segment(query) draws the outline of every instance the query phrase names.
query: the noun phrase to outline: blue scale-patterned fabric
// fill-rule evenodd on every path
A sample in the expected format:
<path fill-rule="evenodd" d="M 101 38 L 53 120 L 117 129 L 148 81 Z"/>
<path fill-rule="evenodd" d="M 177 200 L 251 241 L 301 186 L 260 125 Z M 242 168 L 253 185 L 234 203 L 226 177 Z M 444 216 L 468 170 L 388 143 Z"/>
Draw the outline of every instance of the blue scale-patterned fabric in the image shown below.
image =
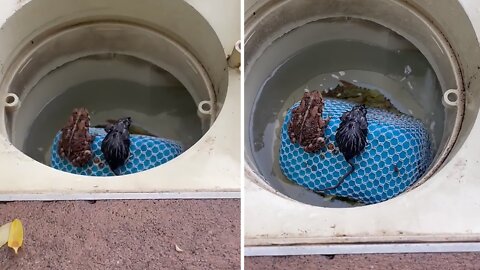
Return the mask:
<path fill-rule="evenodd" d="M 131 135 L 130 156 L 125 165 L 119 169 L 121 175 L 126 175 L 150 169 L 165 163 L 170 160 L 176 157 L 182 153 L 182 146 L 177 142 L 170 140 L 140 135 Z M 91 145 L 93 157 L 89 163 L 82 167 L 75 167 L 67 160 L 60 157 L 57 150 L 61 132 L 57 134 L 52 145 L 51 166 L 62 171 L 80 175 L 97 176 L 115 176 L 106 163 L 101 148 L 101 144 L 106 134 L 103 129 L 95 128 L 90 128 L 90 134 L 95 135 L 94 140 Z"/>
<path fill-rule="evenodd" d="M 420 121 L 410 116 L 402 114 L 398 115 L 381 109 L 367 108 L 368 130 L 368 144 L 363 152 L 352 159 L 356 169 L 338 188 L 321 192 L 325 194 L 348 198 L 367 204 L 377 203 L 395 197 L 406 189 L 424 174 L 432 161 L 433 156 L 429 132 Z M 280 166 L 285 176 L 294 182 L 308 189 L 316 191 L 335 186 L 340 178 L 349 170 L 350 166 L 339 151 L 335 141 L 335 134 L 340 122 L 340 118 L 343 112 L 350 110 L 355 104 L 346 101 L 333 99 L 326 99 L 323 113 L 323 117 L 331 116 L 329 124 L 325 131 L 326 145 L 333 143 L 336 149 L 331 151 L 324 148 L 318 153 L 307 153 L 297 144 L 292 144 L 288 135 L 288 124 L 290 120 L 292 110 L 300 104 L 297 103 L 289 109 L 282 127 L 280 154 Z"/>

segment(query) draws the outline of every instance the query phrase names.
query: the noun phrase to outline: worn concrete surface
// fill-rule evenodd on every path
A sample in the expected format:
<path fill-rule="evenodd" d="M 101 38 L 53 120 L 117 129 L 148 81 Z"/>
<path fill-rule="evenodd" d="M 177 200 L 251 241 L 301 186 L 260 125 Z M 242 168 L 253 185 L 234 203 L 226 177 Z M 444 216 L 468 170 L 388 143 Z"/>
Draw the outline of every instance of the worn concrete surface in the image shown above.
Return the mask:
<path fill-rule="evenodd" d="M 436 270 L 465 269 L 480 269 L 480 253 L 449 253 L 441 254 L 438 253 L 434 254 L 392 254 L 358 255 L 337 255 L 333 257 L 319 256 L 301 256 L 279 257 L 245 257 L 245 270 L 270 269 L 286 269 L 290 270 L 297 269 L 306 269 L 353 270 L 372 269 L 383 270 L 396 269 L 421 270 L 432 269 Z"/>
<path fill-rule="evenodd" d="M 166 200 L 162 201 L 146 200 L 144 201 L 99 201 L 93 204 L 85 201 L 73 202 L 22 202 L 0 203 L 0 224 L 6 223 L 15 218 L 21 219 L 25 228 L 24 248 L 20 249 L 19 255 L 15 256 L 12 250 L 5 246 L 0 249 L 0 269 L 156 269 L 240 269 L 240 200 Z M 184 251 L 176 251 L 175 244 Z"/>

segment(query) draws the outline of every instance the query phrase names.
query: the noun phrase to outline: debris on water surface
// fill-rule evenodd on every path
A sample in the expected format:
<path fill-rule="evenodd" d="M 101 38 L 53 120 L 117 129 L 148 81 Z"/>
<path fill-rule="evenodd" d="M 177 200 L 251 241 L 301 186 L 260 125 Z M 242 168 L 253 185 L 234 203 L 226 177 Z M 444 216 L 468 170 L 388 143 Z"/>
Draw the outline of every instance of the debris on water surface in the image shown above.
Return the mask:
<path fill-rule="evenodd" d="M 411 65 L 406 65 L 404 69 L 404 74 L 408 76 L 409 75 L 411 74 L 412 70 L 413 69 L 409 66 Z"/>
<path fill-rule="evenodd" d="M 381 93 L 377 90 L 374 89 L 364 88 L 343 80 L 339 80 L 339 84 L 333 89 L 327 90 L 322 93 L 324 97 L 334 98 L 341 99 L 360 104 L 364 104 L 368 107 L 383 109 L 389 111 L 393 113 L 400 114 L 400 111 Z"/>
<path fill-rule="evenodd" d="M 335 195 L 330 195 L 322 193 L 314 192 L 318 195 L 323 198 L 324 201 L 333 203 L 336 201 L 342 202 L 347 204 L 351 206 L 360 206 L 364 205 L 364 204 L 353 199 L 347 197 L 343 197 Z"/>

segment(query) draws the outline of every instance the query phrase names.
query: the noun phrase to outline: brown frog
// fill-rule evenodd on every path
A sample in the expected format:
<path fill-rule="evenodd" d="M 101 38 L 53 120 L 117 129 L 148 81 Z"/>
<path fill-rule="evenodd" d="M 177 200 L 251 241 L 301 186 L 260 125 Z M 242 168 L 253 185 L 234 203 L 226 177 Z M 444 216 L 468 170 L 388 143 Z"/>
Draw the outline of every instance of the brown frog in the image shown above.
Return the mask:
<path fill-rule="evenodd" d="M 66 159 L 73 165 L 77 167 L 81 167 L 87 164 L 92 158 L 93 154 L 91 148 L 91 144 L 94 138 L 89 132 L 90 122 L 90 118 L 88 110 L 84 108 L 77 108 L 73 110 L 66 126 L 62 129 L 61 137 L 58 146 L 58 152 L 61 157 Z"/>
<path fill-rule="evenodd" d="M 298 143 L 307 153 L 314 153 L 320 151 L 326 144 L 324 136 L 325 134 L 325 130 L 331 118 L 323 119 L 322 116 L 324 105 L 323 97 L 319 91 L 313 91 L 311 92 L 305 92 L 299 106 L 292 111 L 292 117 L 288 126 L 289 137 L 292 143 Z"/>

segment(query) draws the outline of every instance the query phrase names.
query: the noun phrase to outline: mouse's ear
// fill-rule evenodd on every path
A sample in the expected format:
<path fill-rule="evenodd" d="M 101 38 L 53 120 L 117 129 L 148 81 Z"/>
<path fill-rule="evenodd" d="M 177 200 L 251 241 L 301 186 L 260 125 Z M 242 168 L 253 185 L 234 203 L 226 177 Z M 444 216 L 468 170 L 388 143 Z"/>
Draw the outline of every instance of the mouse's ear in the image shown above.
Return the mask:
<path fill-rule="evenodd" d="M 356 122 L 358 123 L 359 127 L 359 128 L 363 130 L 368 129 L 368 122 L 366 116 L 359 116 L 359 117 Z"/>
<path fill-rule="evenodd" d="M 360 122 L 360 128 L 363 129 L 367 129 L 368 127 L 368 123 L 366 117 L 364 117 L 362 116 L 359 122 Z"/>
<path fill-rule="evenodd" d="M 106 124 L 108 125 L 104 128 L 105 132 L 109 133 L 110 132 L 112 131 L 113 127 L 113 125 L 111 124 Z"/>
<path fill-rule="evenodd" d="M 367 113 L 367 108 L 365 104 L 362 104 L 361 109 L 362 112 L 365 116 Z"/>
<path fill-rule="evenodd" d="M 340 118 L 341 121 L 346 121 L 348 118 L 349 112 L 347 111 L 345 112 L 344 112 Z"/>

